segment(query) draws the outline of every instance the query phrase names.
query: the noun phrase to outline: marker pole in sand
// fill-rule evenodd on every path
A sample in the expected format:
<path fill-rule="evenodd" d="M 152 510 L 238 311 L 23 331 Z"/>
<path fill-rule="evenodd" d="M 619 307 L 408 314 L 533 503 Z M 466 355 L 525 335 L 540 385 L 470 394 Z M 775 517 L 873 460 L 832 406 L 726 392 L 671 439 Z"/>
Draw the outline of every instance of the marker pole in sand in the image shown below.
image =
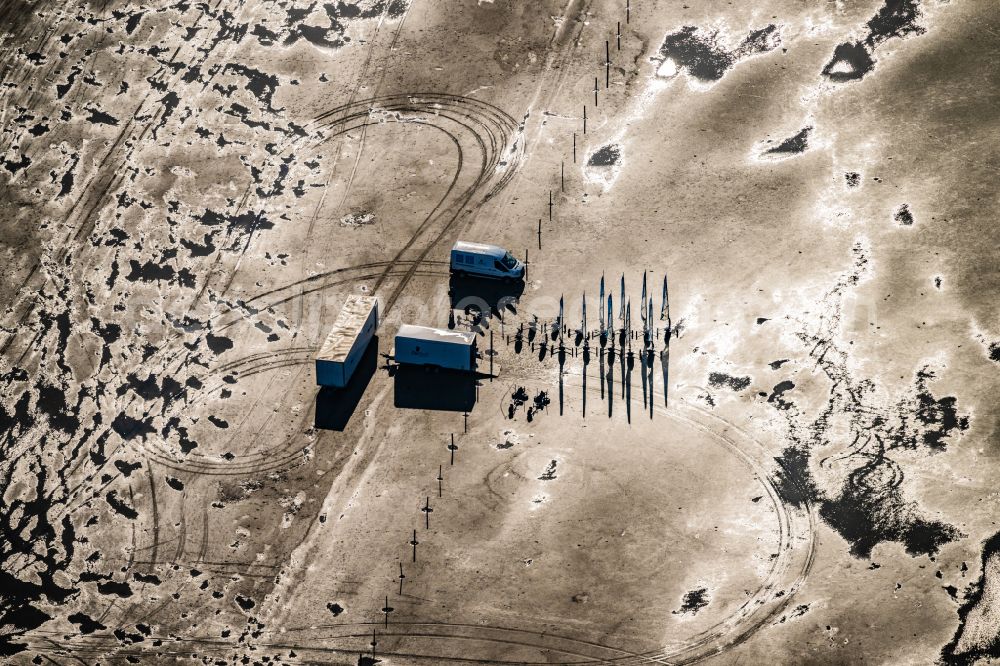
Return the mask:
<path fill-rule="evenodd" d="M 598 77 L 595 77 L 594 88 L 594 99 L 595 109 L 598 105 L 598 92 L 599 88 L 598 83 Z"/>
<path fill-rule="evenodd" d="M 565 182 L 564 165 L 564 161 L 561 161 L 561 191 L 565 193 Z"/>
<path fill-rule="evenodd" d="M 574 131 L 573 136 L 573 162 L 576 163 L 576 134 Z"/>
<path fill-rule="evenodd" d="M 385 598 L 385 606 L 381 610 L 385 617 L 385 627 L 388 628 L 388 619 L 389 615 L 395 608 L 390 607 L 388 603 L 388 595 Z"/>
<path fill-rule="evenodd" d="M 377 645 L 376 634 L 376 629 L 373 628 L 372 640 L 370 645 L 372 649 L 372 659 L 375 660 L 375 649 Z"/>
<path fill-rule="evenodd" d="M 538 221 L 538 228 L 537 232 L 538 244 L 538 248 L 540 251 L 541 247 L 542 230 L 541 225 L 541 218 L 539 218 Z"/>
<path fill-rule="evenodd" d="M 617 44 L 617 48 L 620 52 L 621 48 L 621 41 L 620 20 L 617 24 L 616 36 Z"/>
<path fill-rule="evenodd" d="M 403 584 L 405 577 L 403 570 L 403 566 L 401 562 L 399 562 L 399 568 L 400 572 L 398 576 L 399 582 L 399 591 L 398 593 L 401 597 L 403 589 Z"/>
<path fill-rule="evenodd" d="M 630 19 L 630 0 L 626 0 L 626 23 L 629 23 Z"/>
<path fill-rule="evenodd" d="M 609 41 L 606 40 L 606 89 L 610 88 L 609 87 L 610 67 L 610 52 Z"/>
<path fill-rule="evenodd" d="M 425 515 L 425 529 L 429 529 L 429 514 L 434 511 L 429 505 L 429 497 L 430 496 L 426 497 L 426 501 L 425 505 L 421 510 Z"/>
<path fill-rule="evenodd" d="M 586 124 L 587 118 L 586 111 L 586 107 L 584 104 L 583 111 L 583 134 L 586 135 Z"/>
<path fill-rule="evenodd" d="M 494 346 L 494 333 L 491 328 L 490 335 L 490 348 L 489 352 L 490 358 L 490 381 L 492 384 L 493 378 L 493 368 Z"/>
<path fill-rule="evenodd" d="M 439 465 L 439 473 L 437 477 L 439 489 L 439 498 L 443 497 L 442 496 L 442 492 L 443 486 L 442 487 L 443 479 L 443 465 Z"/>
<path fill-rule="evenodd" d="M 454 435 L 452 432 L 451 437 L 451 443 L 447 446 L 450 451 L 450 465 L 454 465 L 455 452 L 458 448 L 454 441 Z M 467 419 L 467 413 L 466 416 Z"/>
<path fill-rule="evenodd" d="M 549 192 L 548 211 L 550 223 L 552 220 L 552 212 L 554 204 L 552 198 L 552 193 L 550 190 Z"/>
<path fill-rule="evenodd" d="M 412 539 L 410 543 L 412 546 L 412 561 L 415 563 L 417 560 L 416 552 L 416 548 L 419 543 L 416 537 L 416 531 L 414 528 Z"/>

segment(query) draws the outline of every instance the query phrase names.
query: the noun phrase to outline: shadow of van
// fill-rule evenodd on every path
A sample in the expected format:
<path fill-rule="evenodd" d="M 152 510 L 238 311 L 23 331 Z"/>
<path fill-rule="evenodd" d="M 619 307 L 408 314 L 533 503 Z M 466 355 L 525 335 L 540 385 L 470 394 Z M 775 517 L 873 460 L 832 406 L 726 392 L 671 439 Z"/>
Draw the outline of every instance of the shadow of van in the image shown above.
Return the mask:
<path fill-rule="evenodd" d="M 373 336 L 346 386 L 342 388 L 325 386 L 320 388 L 316 396 L 314 425 L 317 429 L 343 431 L 357 407 L 378 366 L 378 356 L 379 340 L 378 336 Z"/>
<path fill-rule="evenodd" d="M 468 312 L 474 310 L 484 314 L 488 313 L 497 316 L 507 312 L 515 313 L 519 299 L 525 289 L 525 284 L 523 280 L 519 279 L 512 282 L 468 276 L 457 277 L 453 275 L 449 283 L 449 290 L 452 310 L 456 309 Z"/>

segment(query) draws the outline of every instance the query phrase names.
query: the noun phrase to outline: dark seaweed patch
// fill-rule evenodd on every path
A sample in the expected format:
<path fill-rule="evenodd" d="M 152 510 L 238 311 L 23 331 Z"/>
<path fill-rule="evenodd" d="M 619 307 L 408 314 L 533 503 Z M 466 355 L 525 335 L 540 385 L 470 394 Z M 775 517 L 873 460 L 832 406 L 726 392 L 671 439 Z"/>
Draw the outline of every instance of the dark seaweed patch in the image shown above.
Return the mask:
<path fill-rule="evenodd" d="M 234 344 L 232 340 L 225 336 L 217 336 L 210 333 L 206 337 L 206 343 L 212 352 L 217 355 L 233 348 Z"/>
<path fill-rule="evenodd" d="M 112 423 L 112 428 L 123 440 L 130 440 L 139 437 L 145 439 L 147 435 L 155 433 L 155 428 L 150 424 L 151 419 L 137 420 L 125 414 L 119 414 Z"/>
<path fill-rule="evenodd" d="M 902 38 L 912 34 L 920 35 L 926 31 L 916 23 L 920 16 L 920 0 L 887 0 L 873 18 L 867 24 L 869 35 L 866 41 L 875 47 L 890 38 Z"/>
<path fill-rule="evenodd" d="M 238 594 L 234 597 L 236 602 L 244 611 L 248 611 L 255 607 L 256 603 L 254 599 Z"/>
<path fill-rule="evenodd" d="M 105 498 L 107 502 L 116 513 L 131 520 L 138 518 L 138 512 L 132 507 L 126 503 L 117 496 L 117 490 L 111 490 L 106 494 Z"/>
<path fill-rule="evenodd" d="M 937 399 L 930 393 L 926 382 L 935 376 L 925 369 L 918 373 L 917 384 L 918 391 L 916 396 L 917 406 L 915 417 L 924 427 L 922 434 L 922 443 L 935 450 L 943 450 L 947 447 L 945 440 L 958 431 L 968 430 L 969 424 L 968 416 L 958 416 L 956 397 L 949 396 Z"/>
<path fill-rule="evenodd" d="M 786 380 L 775 385 L 766 401 L 775 405 L 778 409 L 787 410 L 792 407 L 792 403 L 788 402 L 783 399 L 783 394 L 795 387 L 794 381 Z M 776 369 L 781 366 L 781 362 L 776 362 L 778 365 L 771 364 Z"/>
<path fill-rule="evenodd" d="M 200 244 L 194 241 L 182 238 L 180 242 L 182 246 L 188 249 L 192 258 L 197 257 L 209 256 L 217 249 L 212 240 L 212 234 L 208 233 L 203 235 L 203 243 Z"/>
<path fill-rule="evenodd" d="M 133 592 L 128 582 L 119 582 L 111 580 L 107 580 L 98 583 L 97 588 L 99 593 L 110 596 L 117 596 L 121 598 L 127 598 L 132 596 Z"/>
<path fill-rule="evenodd" d="M 73 65 L 65 83 L 56 85 L 57 99 L 60 99 L 64 97 L 72 86 L 76 78 L 82 70 L 78 65 Z"/>
<path fill-rule="evenodd" d="M 161 579 L 154 574 L 144 574 L 140 572 L 134 572 L 133 575 L 134 580 L 142 583 L 156 585 L 161 585 Z"/>
<path fill-rule="evenodd" d="M 711 372 L 708 379 L 710 385 L 717 388 L 727 387 L 734 391 L 741 391 L 749 387 L 751 381 L 751 377 L 747 376 L 738 377 L 729 375 L 730 374 L 719 372 Z"/>
<path fill-rule="evenodd" d="M 143 12 L 137 12 L 129 17 L 128 21 L 126 23 L 126 34 L 132 34 L 139 24 L 143 16 Z"/>
<path fill-rule="evenodd" d="M 229 426 L 228 422 L 213 415 L 209 415 L 208 419 L 212 424 L 221 429 L 227 429 Z"/>
<path fill-rule="evenodd" d="M 175 271 L 173 267 L 169 265 L 160 265 L 148 260 L 143 264 L 134 259 L 129 261 L 130 268 L 130 272 L 125 278 L 132 282 L 142 281 L 147 282 L 171 281 L 175 275 Z"/>
<path fill-rule="evenodd" d="M 822 74 L 831 80 L 837 82 L 843 82 L 861 79 L 874 68 L 875 63 L 870 50 L 861 42 L 854 43 L 842 43 L 836 47 L 832 58 L 822 70 Z"/>
<path fill-rule="evenodd" d="M 263 212 L 257 213 L 251 210 L 244 213 L 234 214 L 226 214 L 211 210 L 207 210 L 198 218 L 202 224 L 210 226 L 225 224 L 229 231 L 241 230 L 246 231 L 271 229 L 275 225 L 266 218 Z"/>
<path fill-rule="evenodd" d="M 895 478 L 886 481 L 886 474 L 896 474 L 896 468 L 873 462 L 854 471 L 837 498 L 820 503 L 820 516 L 851 544 L 850 553 L 859 558 L 869 558 L 873 549 L 879 542 L 892 541 L 902 543 L 910 556 L 935 554 L 941 546 L 962 536 L 957 529 L 941 522 L 911 515 L 916 504 L 903 501 L 897 487 L 885 489 L 886 483 L 895 484 Z"/>
<path fill-rule="evenodd" d="M 33 162 L 26 154 L 21 154 L 21 158 L 17 161 L 9 160 L 4 160 L 4 166 L 9 172 L 13 174 L 20 170 L 29 166 Z"/>
<path fill-rule="evenodd" d="M 75 153 L 70 156 L 68 165 L 60 178 L 60 190 L 55 197 L 60 198 L 68 194 L 72 191 L 75 179 L 74 172 L 79 160 L 79 155 Z"/>
<path fill-rule="evenodd" d="M 809 467 L 809 454 L 801 448 L 794 446 L 789 446 L 784 449 L 781 456 L 774 459 L 779 468 L 775 485 L 778 494 L 787 503 L 797 508 L 802 508 L 807 506 L 818 497 L 818 492 Z"/>
<path fill-rule="evenodd" d="M 912 226 L 914 222 L 914 218 L 907 204 L 904 203 L 896 209 L 893 215 L 893 220 L 899 224 L 906 226 Z"/>
<path fill-rule="evenodd" d="M 958 611 L 959 624 L 952 639 L 941 651 L 941 661 L 950 666 L 970 666 L 984 659 L 1000 659 L 1000 634 L 997 627 L 992 627 L 992 634 L 985 645 L 977 645 L 964 652 L 958 652 L 958 645 L 965 632 L 970 613 L 984 602 L 984 594 L 987 584 L 991 582 L 987 580 L 987 572 L 992 561 L 1000 556 L 1000 531 L 984 542 L 981 555 L 981 573 L 978 581 L 971 585 L 965 596 L 965 603 L 961 605 Z"/>
<path fill-rule="evenodd" d="M 67 619 L 71 623 L 79 625 L 81 634 L 89 634 L 99 630 L 107 629 L 105 625 L 83 613 L 78 612 L 68 616 Z"/>
<path fill-rule="evenodd" d="M 119 396 L 123 395 L 130 390 L 140 397 L 146 400 L 151 400 L 161 395 L 160 388 L 155 374 L 151 374 L 145 379 L 139 379 L 135 373 L 129 373 L 126 378 L 126 383 L 118 387 L 117 392 Z"/>
<path fill-rule="evenodd" d="M 968 417 L 959 414 L 954 397 L 935 398 L 928 385 L 934 375 L 926 367 L 917 373 L 914 390 L 905 393 L 888 407 L 870 397 L 876 395 L 874 381 L 854 378 L 848 355 L 835 344 L 840 323 L 843 291 L 858 283 L 868 262 L 867 255 L 857 246 L 854 269 L 842 277 L 820 304 L 825 310 L 819 330 L 799 332 L 799 337 L 831 384 L 829 400 L 812 424 L 800 424 L 801 412 L 783 395 L 793 384 L 779 383 L 769 399 L 787 417 L 792 443 L 778 459 L 777 488 L 784 499 L 798 506 L 807 503 L 818 505 L 820 516 L 848 542 L 852 556 L 867 557 L 880 542 L 900 542 L 910 555 L 934 555 L 942 545 L 962 536 L 955 527 L 923 515 L 918 504 L 903 496 L 904 469 L 891 455 L 896 450 L 909 450 L 933 453 L 944 449 L 952 436 L 968 428 Z M 832 473 L 821 464 L 810 466 L 812 454 L 834 446 L 847 448 L 838 454 L 838 476 L 824 479 L 824 487 L 837 487 L 835 492 L 818 490 L 813 469 Z M 833 414 L 847 416 L 850 439 L 830 431 Z"/>
<path fill-rule="evenodd" d="M 88 108 L 87 110 L 90 115 L 85 119 L 92 124 L 103 124 L 115 126 L 119 125 L 119 120 L 107 113 L 95 108 Z"/>
<path fill-rule="evenodd" d="M 873 56 L 874 52 L 881 44 L 890 39 L 922 34 L 926 30 L 917 24 L 920 14 L 920 0 L 886 0 L 881 8 L 867 23 L 867 34 L 863 39 L 853 42 L 845 42 L 836 47 L 832 58 L 822 70 L 823 75 L 835 82 L 843 82 L 859 80 L 874 69 L 875 61 Z"/>
<path fill-rule="evenodd" d="M 244 65 L 235 63 L 230 63 L 225 66 L 224 72 L 233 72 L 247 79 L 246 89 L 265 105 L 269 111 L 281 111 L 273 108 L 272 104 L 274 95 L 279 84 L 278 77 Z"/>
<path fill-rule="evenodd" d="M 783 615 L 779 621 L 779 623 L 783 623 L 790 619 L 800 617 L 806 613 L 810 608 L 809 604 L 800 604 L 793 609 L 788 615 Z"/>
<path fill-rule="evenodd" d="M 592 167 L 608 167 L 620 164 L 621 158 L 621 150 L 619 145 L 615 144 L 610 144 L 602 147 L 591 155 L 587 164 Z"/>
<path fill-rule="evenodd" d="M 335 3 L 322 4 L 327 19 L 320 25 L 302 23 L 310 15 L 315 7 L 315 3 L 307 7 L 287 7 L 285 25 L 283 31 L 285 45 L 292 45 L 301 38 L 317 46 L 332 48 L 338 48 L 349 42 L 350 38 L 345 35 L 346 23 L 352 20 L 376 18 L 384 13 L 391 19 L 397 19 L 405 13 L 409 5 L 409 0 L 379 0 L 370 4 L 339 0 Z M 275 33 L 263 33 L 256 36 L 261 43 L 272 42 L 279 36 Z"/>
<path fill-rule="evenodd" d="M 778 145 L 769 149 L 764 152 L 765 155 L 782 155 L 799 154 L 805 151 L 808 147 L 808 139 L 813 127 L 807 126 L 791 137 L 784 140 Z"/>
<path fill-rule="evenodd" d="M 670 59 L 675 63 L 678 71 L 683 70 L 695 78 L 704 81 L 718 81 L 739 61 L 753 55 L 768 52 L 778 47 L 781 43 L 779 29 L 773 24 L 750 32 L 735 49 L 728 50 L 717 42 L 718 33 L 703 31 L 694 26 L 686 26 L 666 36 L 658 51 L 658 57 L 653 60 L 664 61 Z"/>
<path fill-rule="evenodd" d="M 846 172 L 844 175 L 847 186 L 851 188 L 855 188 L 859 186 L 861 182 L 861 175 L 857 172 Z"/>
<path fill-rule="evenodd" d="M 694 615 L 709 603 L 709 596 L 706 588 L 697 588 L 686 593 L 683 598 L 681 607 L 671 612 L 674 614 L 689 614 Z"/>
<path fill-rule="evenodd" d="M 121 472 L 124 477 L 129 477 L 134 470 L 141 468 L 141 463 L 131 463 L 131 464 L 121 460 L 116 460 L 114 463 L 115 467 Z"/>
<path fill-rule="evenodd" d="M 1000 363 L 1000 341 L 990 343 L 988 350 L 988 355 L 990 359 L 995 362 Z"/>

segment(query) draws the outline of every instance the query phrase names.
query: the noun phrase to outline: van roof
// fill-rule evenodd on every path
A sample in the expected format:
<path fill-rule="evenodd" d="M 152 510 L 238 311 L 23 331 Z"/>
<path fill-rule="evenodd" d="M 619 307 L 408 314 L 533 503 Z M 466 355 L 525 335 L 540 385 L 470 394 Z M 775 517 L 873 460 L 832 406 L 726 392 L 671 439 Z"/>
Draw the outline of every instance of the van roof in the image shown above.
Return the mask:
<path fill-rule="evenodd" d="M 506 253 L 505 249 L 495 245 L 463 241 L 457 241 L 451 250 L 487 255 L 496 258 L 502 258 Z"/>
<path fill-rule="evenodd" d="M 396 338 L 400 337 L 421 340 L 443 342 L 451 344 L 457 344 L 472 345 L 475 341 L 477 335 L 473 332 L 461 332 L 408 324 L 402 324 L 399 329 Z"/>

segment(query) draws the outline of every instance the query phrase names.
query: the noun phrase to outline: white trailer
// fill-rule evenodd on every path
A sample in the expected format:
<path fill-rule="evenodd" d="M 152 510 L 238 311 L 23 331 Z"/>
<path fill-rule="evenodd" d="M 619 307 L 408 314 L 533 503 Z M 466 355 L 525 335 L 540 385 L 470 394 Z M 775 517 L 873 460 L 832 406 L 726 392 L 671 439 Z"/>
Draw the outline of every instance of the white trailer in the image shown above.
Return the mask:
<path fill-rule="evenodd" d="M 450 270 L 457 276 L 469 275 L 511 281 L 523 279 L 525 271 L 525 264 L 518 260 L 508 251 L 498 246 L 464 241 L 457 241 L 453 247 L 451 253 Z"/>
<path fill-rule="evenodd" d="M 475 368 L 476 350 L 476 334 L 472 332 L 458 332 L 421 326 L 404 324 L 400 327 L 395 339 L 394 357 L 397 363 L 437 368 L 470 371 Z"/>
<path fill-rule="evenodd" d="M 373 296 L 350 295 L 347 299 L 329 334 L 315 359 L 316 371 L 316 381 L 318 385 L 342 388 L 346 385 L 361 359 L 378 326 L 378 299 Z"/>

